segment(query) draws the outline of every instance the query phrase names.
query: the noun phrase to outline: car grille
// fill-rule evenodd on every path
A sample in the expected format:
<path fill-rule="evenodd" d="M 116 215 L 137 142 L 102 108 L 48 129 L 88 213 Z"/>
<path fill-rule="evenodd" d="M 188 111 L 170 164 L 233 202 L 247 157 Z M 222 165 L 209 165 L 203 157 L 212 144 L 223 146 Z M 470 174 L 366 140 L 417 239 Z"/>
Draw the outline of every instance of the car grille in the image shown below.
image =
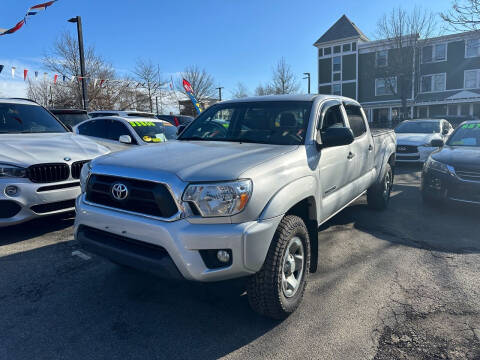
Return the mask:
<path fill-rule="evenodd" d="M 35 183 L 52 183 L 57 182 L 64 181 L 68 179 L 70 174 L 70 169 L 68 165 L 63 163 L 48 163 L 46 164 L 38 164 L 30 166 L 27 170 L 27 175 L 30 180 Z"/>
<path fill-rule="evenodd" d="M 476 170 L 463 168 L 455 168 L 455 172 L 459 178 L 463 180 L 480 182 L 480 170 Z"/>
<path fill-rule="evenodd" d="M 58 202 L 43 204 L 35 205 L 31 207 L 31 210 L 38 214 L 42 214 L 63 210 L 71 209 L 75 207 L 75 199 L 70 199 L 72 200 L 67 200 Z"/>
<path fill-rule="evenodd" d="M 73 178 L 75 179 L 79 179 L 80 177 L 81 170 L 84 164 L 88 163 L 91 160 L 82 160 L 84 161 L 80 161 L 74 162 L 71 166 L 71 173 Z"/>
<path fill-rule="evenodd" d="M 176 214 L 178 209 L 174 200 L 170 192 L 164 184 L 148 181 L 138 180 L 94 174 L 90 176 L 86 193 L 86 200 L 90 202 L 118 209 L 163 218 L 168 218 Z M 112 188 L 116 184 L 122 184 L 126 186 L 128 190 L 128 196 L 123 200 L 118 200 L 113 197 Z"/>
<path fill-rule="evenodd" d="M 396 153 L 416 153 L 418 152 L 418 148 L 417 146 L 407 145 L 397 145 L 396 151 L 398 152 Z"/>

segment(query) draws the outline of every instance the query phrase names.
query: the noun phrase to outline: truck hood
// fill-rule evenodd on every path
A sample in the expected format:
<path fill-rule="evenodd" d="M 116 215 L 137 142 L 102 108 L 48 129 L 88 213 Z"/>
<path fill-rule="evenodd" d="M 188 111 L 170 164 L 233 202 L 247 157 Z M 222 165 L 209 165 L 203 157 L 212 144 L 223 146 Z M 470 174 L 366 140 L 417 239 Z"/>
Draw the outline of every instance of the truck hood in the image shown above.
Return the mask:
<path fill-rule="evenodd" d="M 454 146 L 445 146 L 437 152 L 432 153 L 432 158 L 435 160 L 454 167 L 468 168 L 473 170 L 480 171 L 480 147 Z"/>
<path fill-rule="evenodd" d="M 160 173 L 165 172 L 173 174 L 186 182 L 237 180 L 242 173 L 250 168 L 286 153 L 295 150 L 299 146 L 292 146 L 261 144 L 206 141 L 172 141 L 156 145 L 137 147 L 137 148 L 110 154 L 93 162 L 93 170 L 100 168 L 107 172 L 110 167 L 117 171 L 122 168 L 127 172 L 143 171 Z"/>
<path fill-rule="evenodd" d="M 416 133 L 402 133 L 400 134 L 396 134 L 397 141 L 397 145 L 413 145 L 417 146 L 429 143 L 434 139 L 442 139 L 441 135 L 437 133 L 424 134 Z"/>
<path fill-rule="evenodd" d="M 91 159 L 109 152 L 109 150 L 85 137 L 71 133 L 41 133 L 37 134 L 0 134 L 0 162 L 27 167 L 34 164 L 58 162 L 65 162 L 65 158 L 69 158 L 73 161 L 86 160 Z"/>

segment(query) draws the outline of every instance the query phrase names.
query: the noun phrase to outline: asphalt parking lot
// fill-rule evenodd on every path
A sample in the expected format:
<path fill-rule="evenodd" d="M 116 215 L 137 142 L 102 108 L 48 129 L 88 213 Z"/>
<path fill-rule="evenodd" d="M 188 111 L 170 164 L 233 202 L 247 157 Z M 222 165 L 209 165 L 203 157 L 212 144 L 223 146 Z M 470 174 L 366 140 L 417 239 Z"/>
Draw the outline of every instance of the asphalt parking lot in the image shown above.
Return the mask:
<path fill-rule="evenodd" d="M 73 239 L 71 217 L 55 217 L 0 230 L 0 359 L 211 359 L 223 357 L 230 359 L 260 358 L 351 359 L 480 359 L 480 230 L 478 209 L 453 206 L 436 208 L 423 205 L 419 193 L 419 168 L 398 167 L 389 210 L 382 213 L 369 211 L 363 198 L 324 225 L 319 233 L 319 270 L 311 279 L 301 308 L 284 322 L 277 322 L 259 317 L 250 311 L 241 282 L 208 285 L 165 282 L 144 274 L 122 269 L 102 259 L 76 252 L 79 246 Z"/>

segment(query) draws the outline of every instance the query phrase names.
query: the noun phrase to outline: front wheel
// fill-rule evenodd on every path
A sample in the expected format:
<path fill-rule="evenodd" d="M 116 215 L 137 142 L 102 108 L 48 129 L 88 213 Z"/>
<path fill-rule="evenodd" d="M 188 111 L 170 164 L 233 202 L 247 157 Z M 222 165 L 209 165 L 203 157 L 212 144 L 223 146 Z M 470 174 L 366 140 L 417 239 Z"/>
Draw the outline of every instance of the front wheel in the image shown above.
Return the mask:
<path fill-rule="evenodd" d="M 295 311 L 302 301 L 309 273 L 310 261 L 310 243 L 308 231 L 302 219 L 298 216 L 288 215 L 282 219 L 276 231 L 264 263 L 261 270 L 250 279 L 247 288 L 249 303 L 254 310 L 262 315 L 276 319 L 283 319 Z"/>
<path fill-rule="evenodd" d="M 390 198 L 391 192 L 393 185 L 393 172 L 391 166 L 387 162 L 384 175 L 381 181 L 373 185 L 368 189 L 367 194 L 367 201 L 370 208 L 377 210 L 384 210 L 387 208 Z"/>

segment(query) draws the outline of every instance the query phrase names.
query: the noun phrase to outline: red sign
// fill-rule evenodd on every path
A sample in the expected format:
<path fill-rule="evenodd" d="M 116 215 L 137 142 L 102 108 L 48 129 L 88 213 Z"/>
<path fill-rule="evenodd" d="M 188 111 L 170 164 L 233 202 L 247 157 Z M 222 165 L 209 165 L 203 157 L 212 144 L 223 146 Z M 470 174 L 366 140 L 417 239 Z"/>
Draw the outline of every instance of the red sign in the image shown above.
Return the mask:
<path fill-rule="evenodd" d="M 186 92 L 189 93 L 187 92 L 192 92 L 193 94 L 193 90 L 191 84 L 185 79 L 183 79 L 183 86 Z"/>

